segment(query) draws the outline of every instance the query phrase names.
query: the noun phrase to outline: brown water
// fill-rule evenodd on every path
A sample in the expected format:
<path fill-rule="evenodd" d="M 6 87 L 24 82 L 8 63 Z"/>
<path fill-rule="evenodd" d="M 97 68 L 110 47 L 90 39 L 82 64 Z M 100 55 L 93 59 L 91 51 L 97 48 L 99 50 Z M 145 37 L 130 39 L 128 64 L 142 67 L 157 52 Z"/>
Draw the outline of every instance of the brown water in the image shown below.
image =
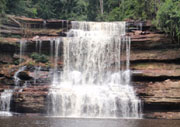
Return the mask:
<path fill-rule="evenodd" d="M 180 120 L 147 120 L 141 119 L 137 120 L 133 120 L 125 119 L 127 120 L 121 119 L 73 119 L 67 118 L 69 119 L 63 118 L 54 118 L 35 116 L 15 116 L 11 117 L 0 117 L 0 127 L 180 127 Z"/>

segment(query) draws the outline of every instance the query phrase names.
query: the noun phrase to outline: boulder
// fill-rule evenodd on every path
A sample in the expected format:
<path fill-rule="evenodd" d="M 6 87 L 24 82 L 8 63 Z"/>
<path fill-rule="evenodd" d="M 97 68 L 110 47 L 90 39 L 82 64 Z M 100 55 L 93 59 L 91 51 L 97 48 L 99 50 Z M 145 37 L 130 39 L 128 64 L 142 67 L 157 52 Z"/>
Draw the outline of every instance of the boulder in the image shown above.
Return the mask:
<path fill-rule="evenodd" d="M 18 77 L 22 80 L 31 80 L 32 78 L 27 71 L 21 71 L 23 72 L 19 72 Z"/>

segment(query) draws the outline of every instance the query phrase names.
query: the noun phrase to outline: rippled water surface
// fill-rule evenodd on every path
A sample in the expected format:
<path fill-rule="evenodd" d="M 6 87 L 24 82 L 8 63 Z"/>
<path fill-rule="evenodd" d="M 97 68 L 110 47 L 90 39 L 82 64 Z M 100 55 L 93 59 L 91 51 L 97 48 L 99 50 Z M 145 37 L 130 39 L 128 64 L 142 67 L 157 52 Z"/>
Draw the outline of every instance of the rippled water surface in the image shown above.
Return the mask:
<path fill-rule="evenodd" d="M 11 117 L 0 117 L 0 127 L 180 127 L 180 120 L 145 120 L 141 119 L 137 120 L 133 120 L 125 119 L 127 120 L 121 119 L 79 119 L 67 118 L 69 119 L 63 118 L 54 118 L 35 116 L 15 116 Z"/>

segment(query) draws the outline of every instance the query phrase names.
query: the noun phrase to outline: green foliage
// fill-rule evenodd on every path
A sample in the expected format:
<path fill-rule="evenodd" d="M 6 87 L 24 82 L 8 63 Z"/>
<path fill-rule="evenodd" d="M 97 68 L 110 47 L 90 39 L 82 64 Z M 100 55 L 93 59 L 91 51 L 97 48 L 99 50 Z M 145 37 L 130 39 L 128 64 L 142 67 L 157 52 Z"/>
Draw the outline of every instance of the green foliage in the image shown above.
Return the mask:
<path fill-rule="evenodd" d="M 36 17 L 37 13 L 37 9 L 34 7 L 34 3 L 33 0 L 12 0 L 14 1 L 10 0 L 6 0 L 7 2 L 7 7 L 8 7 L 6 11 L 7 13 L 21 16 Z"/>
<path fill-rule="evenodd" d="M 107 18 L 108 21 L 116 21 L 114 20 L 118 21 L 123 19 L 122 10 L 118 7 L 117 7 L 113 9 L 109 14 Z"/>
<path fill-rule="evenodd" d="M 165 3 L 162 4 L 159 9 L 157 13 L 156 22 L 157 27 L 161 30 L 169 34 L 173 37 L 177 37 L 179 40 L 180 36 L 180 1 L 178 0 L 166 0 Z"/>
<path fill-rule="evenodd" d="M 104 10 L 103 14 L 101 14 L 100 7 L 100 0 L 14 0 L 1 0 L 0 3 L 0 10 L 5 11 L 9 14 L 13 14 L 22 16 L 33 17 L 37 17 L 47 19 L 54 18 L 63 19 L 76 20 L 107 21 L 114 21 L 121 20 L 129 18 L 134 19 L 150 19 L 156 16 L 157 7 L 162 0 L 101 0 L 104 4 L 103 5 Z"/>
<path fill-rule="evenodd" d="M 37 62 L 46 63 L 49 61 L 47 56 L 43 54 L 41 55 L 37 53 L 32 53 L 31 56 L 31 58 Z"/>
<path fill-rule="evenodd" d="M 57 10 L 58 12 L 57 7 L 58 5 L 59 7 L 60 9 L 61 7 L 61 5 L 60 7 L 58 2 L 57 4 L 57 0 L 56 1 L 52 0 L 38 0 L 35 4 L 36 10 L 37 8 L 37 13 L 38 17 L 40 17 L 46 19 L 51 18 L 55 18 L 56 16 L 55 10 L 56 11 Z"/>
<path fill-rule="evenodd" d="M 35 62 L 31 61 L 27 63 L 27 66 L 32 67 L 36 64 Z"/>
<path fill-rule="evenodd" d="M 98 0 L 88 0 L 88 5 L 87 9 L 88 7 L 87 14 L 87 18 L 88 16 L 87 20 L 94 21 L 95 21 L 98 14 L 98 5 L 97 7 L 98 3 Z"/>
<path fill-rule="evenodd" d="M 6 0 L 0 0 L 0 14 L 4 14 L 5 10 L 6 10 Z"/>
<path fill-rule="evenodd" d="M 108 4 L 107 8 L 108 12 L 107 21 L 115 21 L 127 19 L 144 20 L 151 19 L 155 18 L 158 5 L 160 4 L 162 0 L 158 0 L 158 3 L 157 0 L 118 0 L 108 0 L 106 4 Z"/>
<path fill-rule="evenodd" d="M 14 62 L 15 65 L 19 65 L 20 64 L 20 60 L 18 59 L 17 58 Z"/>
<path fill-rule="evenodd" d="M 144 20 L 155 20 L 156 24 L 158 28 L 167 33 L 171 34 L 171 36 L 180 38 L 180 26 L 179 22 L 180 18 L 180 0 L 0 0 L 0 14 L 4 14 L 4 13 L 30 17 L 37 18 L 52 19 L 52 18 L 68 20 L 79 20 L 102 21 L 118 21 L 127 19 Z M 103 1 L 103 13 L 101 12 L 100 1 Z"/>
<path fill-rule="evenodd" d="M 76 5 L 76 7 L 74 7 L 74 15 L 76 16 L 71 19 L 76 20 L 74 19 L 78 20 L 87 20 L 88 16 L 87 18 L 88 7 L 89 5 L 88 0 L 77 0 Z"/>

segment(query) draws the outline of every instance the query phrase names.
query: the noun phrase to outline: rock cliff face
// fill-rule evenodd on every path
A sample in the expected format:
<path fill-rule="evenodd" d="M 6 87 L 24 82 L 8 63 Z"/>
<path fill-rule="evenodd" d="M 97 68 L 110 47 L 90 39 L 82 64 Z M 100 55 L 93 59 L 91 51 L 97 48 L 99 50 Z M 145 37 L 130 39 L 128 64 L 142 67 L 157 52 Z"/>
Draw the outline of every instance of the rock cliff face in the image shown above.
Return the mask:
<path fill-rule="evenodd" d="M 37 38 L 41 38 L 43 45 L 43 54 L 50 54 L 49 46 L 50 47 L 49 37 L 64 36 L 71 25 L 69 21 L 57 20 L 51 20 L 33 19 L 22 17 L 9 16 L 8 21 L 1 25 L 1 35 L 4 35 L 0 39 L 0 78 L 0 92 L 4 92 L 4 89 L 13 88 L 15 84 L 13 76 L 14 76 L 20 66 L 27 65 L 27 69 L 19 74 L 19 78 L 22 78 L 22 83 L 27 82 L 26 88 L 17 88 L 14 93 L 12 98 L 11 109 L 13 111 L 23 113 L 47 113 L 48 103 L 47 104 L 48 90 L 50 82 L 47 75 L 50 68 L 54 66 L 51 63 L 50 56 L 48 56 L 49 62 L 47 63 L 36 63 L 28 54 L 33 52 L 35 48 L 35 42 Z M 155 118 L 176 119 L 180 119 L 180 52 L 180 45 L 176 42 L 172 42 L 170 38 L 164 34 L 157 32 L 157 30 L 152 31 L 152 25 L 145 22 L 142 24 L 142 28 L 136 29 L 137 23 L 131 22 L 127 34 L 132 37 L 131 54 L 132 85 L 134 85 L 137 95 L 143 101 L 143 112 L 145 118 Z M 23 57 L 24 61 L 20 64 L 18 63 L 19 59 L 19 39 L 23 37 L 28 37 L 28 46 L 26 56 Z M 40 64 L 42 65 L 41 72 L 44 75 L 38 74 L 40 75 L 35 84 L 34 79 L 37 77 L 31 72 Z M 58 61 L 59 65 L 62 66 L 62 61 Z"/>
<path fill-rule="evenodd" d="M 180 81 L 179 83 L 180 77 L 180 53 L 179 55 L 180 47 L 177 42 L 172 42 L 166 35 L 155 32 L 149 31 L 145 31 L 141 32 L 135 31 L 134 33 L 130 33 L 132 39 L 131 62 L 131 68 L 134 72 L 132 78 L 133 83 L 135 86 L 138 96 L 142 99 L 144 107 L 144 117 L 149 118 L 160 118 L 175 119 L 179 119 L 180 103 Z"/>

